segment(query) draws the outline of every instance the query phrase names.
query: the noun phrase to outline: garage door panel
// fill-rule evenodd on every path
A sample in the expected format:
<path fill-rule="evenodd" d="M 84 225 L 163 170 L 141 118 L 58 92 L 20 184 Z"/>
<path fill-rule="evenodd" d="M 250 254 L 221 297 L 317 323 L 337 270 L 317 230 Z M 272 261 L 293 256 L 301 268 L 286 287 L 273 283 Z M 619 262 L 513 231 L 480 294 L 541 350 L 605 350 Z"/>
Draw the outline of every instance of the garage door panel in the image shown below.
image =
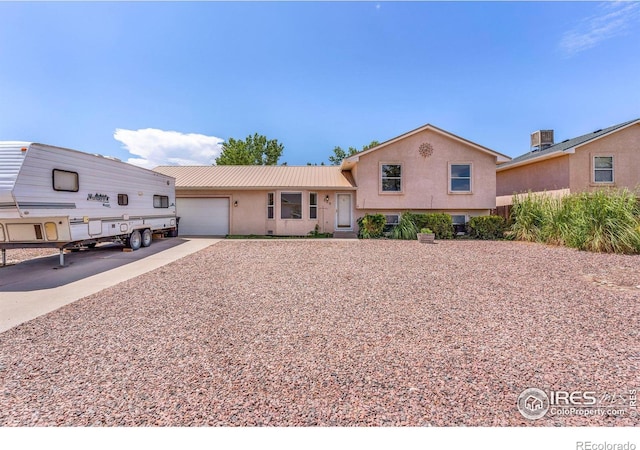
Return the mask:
<path fill-rule="evenodd" d="M 177 214 L 180 218 L 179 227 L 179 231 L 180 235 L 208 236 L 215 235 L 225 235 L 229 234 L 229 198 L 176 198 L 176 204 Z"/>

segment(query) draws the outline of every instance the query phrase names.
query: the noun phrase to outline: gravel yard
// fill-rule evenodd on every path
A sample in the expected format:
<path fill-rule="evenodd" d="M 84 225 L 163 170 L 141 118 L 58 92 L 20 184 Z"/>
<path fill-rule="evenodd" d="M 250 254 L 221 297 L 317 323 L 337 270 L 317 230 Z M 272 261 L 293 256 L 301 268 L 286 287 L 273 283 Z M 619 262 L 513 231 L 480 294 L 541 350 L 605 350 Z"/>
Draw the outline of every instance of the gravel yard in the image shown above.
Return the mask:
<path fill-rule="evenodd" d="M 257 240 L 251 241 L 224 241 L 188 257 L 84 299 L 0 335 L 0 426 L 58 425 L 159 426 L 219 425 L 234 426 L 428 426 L 467 425 L 474 426 L 579 425 L 638 426 L 640 419 L 630 413 L 590 417 L 550 415 L 535 421 L 525 419 L 516 408 L 517 397 L 525 388 L 596 392 L 600 401 L 607 395 L 627 395 L 629 389 L 640 389 L 640 257 L 584 253 L 569 249 L 515 242 L 447 241 L 431 245 L 402 241 Z"/>
<path fill-rule="evenodd" d="M 36 248 L 32 249 L 6 249 L 6 261 L 7 265 L 11 264 L 15 264 L 30 259 L 48 256 L 55 255 L 59 254 L 59 250 L 55 248 Z M 0 258 L 0 265 L 2 262 Z"/>

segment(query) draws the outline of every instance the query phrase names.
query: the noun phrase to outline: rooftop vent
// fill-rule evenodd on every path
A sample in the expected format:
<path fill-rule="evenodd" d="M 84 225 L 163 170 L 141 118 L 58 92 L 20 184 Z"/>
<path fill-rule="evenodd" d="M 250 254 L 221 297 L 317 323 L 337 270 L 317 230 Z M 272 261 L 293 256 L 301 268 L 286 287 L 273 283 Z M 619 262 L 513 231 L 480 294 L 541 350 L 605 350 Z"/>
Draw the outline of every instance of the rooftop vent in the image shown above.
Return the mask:
<path fill-rule="evenodd" d="M 554 145 L 554 130 L 539 130 L 531 133 L 531 151 L 538 151 L 543 150 L 553 145 Z"/>
<path fill-rule="evenodd" d="M 598 129 L 598 130 L 593 131 L 594 134 L 602 131 L 602 129 Z"/>

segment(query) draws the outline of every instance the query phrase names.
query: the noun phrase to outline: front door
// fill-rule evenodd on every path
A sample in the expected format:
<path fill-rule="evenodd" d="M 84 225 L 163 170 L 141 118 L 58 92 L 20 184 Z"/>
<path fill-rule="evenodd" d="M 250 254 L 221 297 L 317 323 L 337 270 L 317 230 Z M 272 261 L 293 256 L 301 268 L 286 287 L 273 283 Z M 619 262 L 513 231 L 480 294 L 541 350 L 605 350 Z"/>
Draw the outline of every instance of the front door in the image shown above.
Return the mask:
<path fill-rule="evenodd" d="M 337 229 L 352 229 L 351 219 L 352 221 L 351 194 L 337 194 L 337 216 L 336 221 Z"/>

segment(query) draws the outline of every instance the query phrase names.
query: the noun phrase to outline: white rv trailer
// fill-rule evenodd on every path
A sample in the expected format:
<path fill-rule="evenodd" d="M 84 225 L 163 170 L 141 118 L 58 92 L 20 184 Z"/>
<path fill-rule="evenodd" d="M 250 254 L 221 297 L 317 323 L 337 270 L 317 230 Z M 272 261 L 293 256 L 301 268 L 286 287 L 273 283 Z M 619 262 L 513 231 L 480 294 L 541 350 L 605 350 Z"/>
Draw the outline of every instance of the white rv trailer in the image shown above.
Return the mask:
<path fill-rule="evenodd" d="M 175 179 L 171 177 L 110 158 L 38 143 L 7 141 L 0 143 L 0 248 L 2 252 L 2 264 L 6 263 L 6 248 L 52 247 L 60 249 L 60 264 L 64 264 L 63 249 L 81 245 L 93 246 L 103 241 L 121 241 L 135 250 L 151 244 L 153 233 L 177 234 L 175 203 Z"/>

